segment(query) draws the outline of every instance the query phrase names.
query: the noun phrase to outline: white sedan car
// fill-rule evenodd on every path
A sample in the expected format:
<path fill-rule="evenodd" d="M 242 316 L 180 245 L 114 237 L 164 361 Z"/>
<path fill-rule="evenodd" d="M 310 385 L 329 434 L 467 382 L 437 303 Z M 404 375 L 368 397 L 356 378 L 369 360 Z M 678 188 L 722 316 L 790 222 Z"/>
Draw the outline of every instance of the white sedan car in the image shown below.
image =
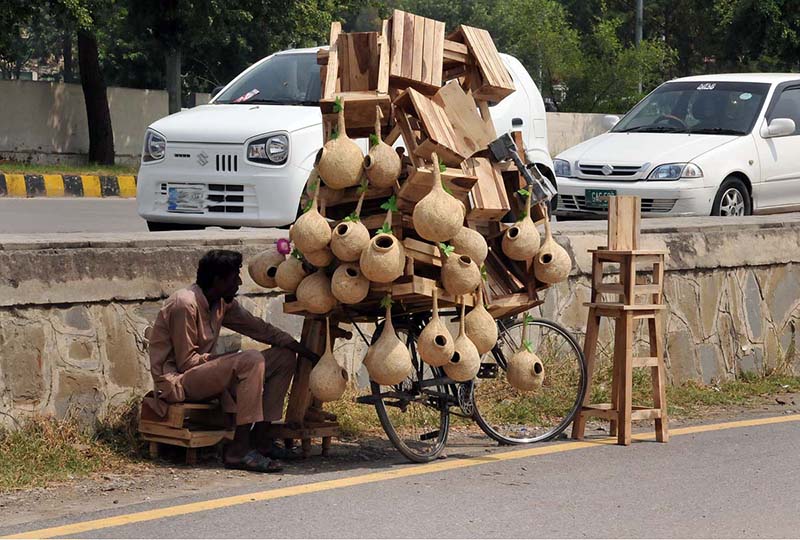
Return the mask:
<path fill-rule="evenodd" d="M 648 216 L 736 216 L 794 211 L 800 208 L 800 74 L 727 74 L 681 78 L 662 84 L 621 119 L 610 116 L 605 119 L 613 128 L 608 132 L 586 141 L 559 154 L 554 161 L 559 195 L 557 216 L 605 216 L 608 195 L 635 195 L 642 198 L 642 214 Z"/>

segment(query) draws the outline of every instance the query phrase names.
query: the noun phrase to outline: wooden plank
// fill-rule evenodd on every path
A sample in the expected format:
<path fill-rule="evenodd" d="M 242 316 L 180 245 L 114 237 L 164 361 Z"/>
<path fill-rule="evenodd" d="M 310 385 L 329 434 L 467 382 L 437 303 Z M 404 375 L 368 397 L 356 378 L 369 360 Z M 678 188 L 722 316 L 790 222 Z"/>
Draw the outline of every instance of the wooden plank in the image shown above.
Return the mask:
<path fill-rule="evenodd" d="M 451 122 L 455 136 L 463 148 L 465 157 L 469 157 L 476 152 L 485 149 L 489 143 L 495 139 L 494 129 L 490 131 L 477 112 L 477 106 L 471 95 L 466 94 L 457 81 L 451 81 L 439 90 L 432 100 L 439 105 Z"/>
<path fill-rule="evenodd" d="M 443 60 L 444 52 L 444 45 L 445 23 L 438 21 L 434 21 L 433 38 L 433 44 L 431 56 L 426 57 L 431 63 L 431 67 L 430 84 L 435 87 L 442 85 Z"/>
<path fill-rule="evenodd" d="M 390 40 L 390 76 L 402 76 L 403 45 L 404 37 L 404 23 L 405 19 L 403 11 L 394 10 L 393 15 L 390 21 L 391 31 Z"/>
<path fill-rule="evenodd" d="M 664 352 L 663 319 L 660 313 L 656 317 L 648 322 L 648 327 L 650 347 L 650 354 L 658 359 L 657 365 L 651 368 L 653 402 L 655 408 L 659 409 L 661 413 L 655 423 L 656 441 L 665 443 L 669 440 L 668 417 L 666 394 L 666 377 L 664 361 Z"/>
<path fill-rule="evenodd" d="M 576 417 L 573 422 L 571 438 L 580 440 L 584 438 L 587 413 L 584 411 L 590 402 L 595 368 L 597 347 L 599 335 L 600 318 L 595 309 L 590 308 L 588 313 L 587 322 L 587 327 L 583 347 L 587 370 L 586 375 L 587 392 L 585 394 L 583 400 L 583 408 Z"/>
<path fill-rule="evenodd" d="M 400 211 L 411 212 L 417 202 L 430 192 L 434 181 L 433 173 L 429 167 L 417 167 L 411 173 L 401 187 L 397 195 Z M 454 197 L 463 202 L 468 201 L 469 191 L 477 181 L 477 177 L 467 175 L 460 169 L 448 168 L 440 174 L 443 182 L 452 192 Z"/>
<path fill-rule="evenodd" d="M 379 49 L 379 64 L 378 69 L 377 92 L 381 94 L 387 94 L 389 89 L 390 52 L 389 41 L 389 20 L 383 20 L 382 24 L 382 28 L 378 43 Z"/>
<path fill-rule="evenodd" d="M 609 198 L 608 211 L 608 249 L 613 251 L 628 250 L 637 250 L 639 246 L 640 228 L 639 218 L 641 213 L 641 198 L 633 196 L 613 196 Z"/>
<path fill-rule="evenodd" d="M 629 446 L 631 442 L 632 386 L 633 331 L 633 320 L 630 313 L 626 313 L 623 318 L 618 319 L 615 334 L 615 346 L 614 361 L 620 363 L 620 371 L 621 379 L 619 389 L 619 404 L 618 431 L 618 444 Z"/>
<path fill-rule="evenodd" d="M 420 66 L 420 74 L 419 79 L 423 82 L 431 84 L 433 71 L 433 51 L 436 39 L 436 21 L 427 18 L 417 17 L 417 25 L 421 21 L 425 28 L 423 32 L 422 55 L 416 59 Z"/>
<path fill-rule="evenodd" d="M 286 422 L 302 425 L 304 420 L 305 414 L 311 402 L 312 398 L 309 387 L 309 378 L 312 367 L 310 360 L 300 357 L 298 361 L 298 366 L 293 380 L 286 413 Z M 320 355 L 324 354 L 325 344 L 325 338 L 322 321 L 307 318 L 304 322 L 301 334 L 301 342 L 312 351 Z"/>
<path fill-rule="evenodd" d="M 658 358 L 655 356 L 651 356 L 649 357 L 634 357 L 632 361 L 632 366 L 635 368 L 653 367 L 658 365 Z"/>
<path fill-rule="evenodd" d="M 415 35 L 418 30 L 415 26 L 415 15 L 408 13 L 404 13 L 404 24 L 403 49 L 402 70 L 401 77 L 408 79 L 413 79 L 414 45 L 416 37 Z"/>
<path fill-rule="evenodd" d="M 452 63 L 465 64 L 469 62 L 470 60 L 468 49 L 466 45 L 447 39 L 443 38 L 443 61 L 445 65 L 452 64 Z"/>
<path fill-rule="evenodd" d="M 415 32 L 420 32 L 416 37 L 414 45 L 414 64 L 412 72 L 412 78 L 417 81 L 424 82 L 429 78 L 429 74 L 430 66 L 425 66 L 427 56 L 431 51 L 432 43 L 432 39 L 426 50 L 426 43 L 429 39 L 428 34 L 433 32 L 433 20 L 419 16 L 415 16 Z"/>
<path fill-rule="evenodd" d="M 500 220 L 510 209 L 510 205 L 502 176 L 494 168 L 488 158 L 478 157 L 465 161 L 465 171 L 477 176 L 478 180 L 471 190 L 470 199 L 470 207 L 467 217 L 471 220 Z"/>
<path fill-rule="evenodd" d="M 332 98 L 336 91 L 336 85 L 339 74 L 338 47 L 338 38 L 341 33 L 341 23 L 334 21 L 331 25 L 327 66 L 322 92 L 322 98 Z"/>

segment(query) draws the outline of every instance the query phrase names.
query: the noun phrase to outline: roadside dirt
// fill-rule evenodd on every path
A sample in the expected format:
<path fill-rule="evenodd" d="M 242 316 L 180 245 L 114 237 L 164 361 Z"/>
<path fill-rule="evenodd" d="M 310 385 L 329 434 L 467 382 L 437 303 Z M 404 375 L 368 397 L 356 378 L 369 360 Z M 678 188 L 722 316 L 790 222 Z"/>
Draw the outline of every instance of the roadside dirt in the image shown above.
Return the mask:
<path fill-rule="evenodd" d="M 393 467 L 407 463 L 385 438 L 362 437 L 335 441 L 327 458 L 320 455 L 319 444 L 315 445 L 311 459 L 285 463 L 285 471 L 278 475 L 263 475 L 225 469 L 214 452 L 206 454 L 197 466 L 182 465 L 183 455 L 177 448 L 174 454 L 156 462 L 146 461 L 132 464 L 129 470 L 98 474 L 43 488 L 0 493 L 0 525 L 9 526 L 35 521 L 54 519 L 72 514 L 106 510 L 169 499 L 171 504 L 180 503 L 174 499 L 186 498 L 187 502 L 199 497 L 223 496 L 226 490 L 246 485 L 255 491 L 292 485 L 350 474 L 360 474 Z M 800 413 L 800 394 L 782 394 L 778 396 L 762 396 L 763 401 L 759 405 L 708 409 L 689 418 L 670 419 L 672 427 L 756 417 Z M 446 454 L 450 457 L 469 457 L 503 450 L 476 428 L 451 428 Z M 588 425 L 587 436 L 601 436 L 607 433 L 605 425 L 594 423 Z M 651 429 L 643 423 L 636 431 Z"/>

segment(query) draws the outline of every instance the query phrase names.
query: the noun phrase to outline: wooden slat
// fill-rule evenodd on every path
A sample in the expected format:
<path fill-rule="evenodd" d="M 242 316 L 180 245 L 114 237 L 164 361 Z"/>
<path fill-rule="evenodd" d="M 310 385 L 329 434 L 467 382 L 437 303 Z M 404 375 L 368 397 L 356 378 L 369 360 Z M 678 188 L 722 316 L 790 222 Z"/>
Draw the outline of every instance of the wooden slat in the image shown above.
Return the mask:
<path fill-rule="evenodd" d="M 413 53 L 411 74 L 410 78 L 416 81 L 424 81 L 423 73 L 424 49 L 424 44 L 426 36 L 427 26 L 425 18 L 414 14 L 414 32 L 415 36 L 413 46 Z"/>
<path fill-rule="evenodd" d="M 415 15 L 408 13 L 403 14 L 405 20 L 404 25 L 404 33 L 402 47 L 403 47 L 402 70 L 401 77 L 408 79 L 413 79 L 414 45 L 416 37 L 416 33 L 419 29 L 415 28 Z"/>
<path fill-rule="evenodd" d="M 389 20 L 384 20 L 382 24 L 382 30 L 379 39 L 379 49 L 380 53 L 378 72 L 377 91 L 381 94 L 387 94 L 389 89 L 390 54 L 389 39 Z"/>
<path fill-rule="evenodd" d="M 412 211 L 416 203 L 429 193 L 433 185 L 434 179 L 433 172 L 427 167 L 419 167 L 414 169 L 406 180 L 397 194 L 398 201 L 401 211 L 408 212 Z M 465 174 L 461 169 L 448 168 L 440 174 L 443 182 L 453 192 L 453 196 L 463 202 L 467 201 L 470 189 L 477 181 L 477 177 Z"/>
<path fill-rule="evenodd" d="M 500 220 L 510 209 L 510 205 L 502 176 L 499 172 L 495 170 L 488 158 L 478 157 L 465 161 L 463 165 L 465 172 L 473 174 L 479 179 L 471 191 L 470 199 L 471 207 L 468 212 L 468 220 Z"/>
<path fill-rule="evenodd" d="M 470 60 L 468 49 L 466 45 L 447 39 L 443 39 L 443 58 L 445 64 L 454 63 L 467 64 Z"/>
<path fill-rule="evenodd" d="M 328 55 L 327 67 L 322 92 L 322 98 L 327 99 L 333 97 L 336 91 L 336 85 L 339 74 L 338 47 L 338 38 L 341 33 L 341 23 L 334 21 L 331 25 L 330 39 L 329 41 L 330 45 Z"/>
<path fill-rule="evenodd" d="M 427 56 L 427 61 L 431 62 L 430 84 L 435 87 L 442 85 L 443 60 L 444 52 L 444 45 L 445 23 L 435 20 L 433 32 L 433 46 L 431 56 Z"/>
<path fill-rule="evenodd" d="M 416 60 L 420 67 L 419 80 L 426 83 L 431 84 L 432 78 L 432 61 L 435 44 L 435 20 L 426 18 L 418 17 L 418 24 L 421 23 L 424 27 L 423 35 L 422 52 L 421 56 Z"/>
<path fill-rule="evenodd" d="M 464 154 L 467 158 L 474 153 L 484 149 L 495 138 L 494 130 L 489 130 L 477 112 L 477 106 L 472 96 L 465 93 L 457 81 L 451 81 L 439 90 L 433 98 L 434 102 L 439 105 L 450 120 L 455 136 L 464 150 Z"/>
<path fill-rule="evenodd" d="M 402 76 L 403 54 L 404 30 L 404 24 L 405 18 L 403 12 L 398 10 L 394 10 L 393 15 L 390 21 L 391 30 L 390 43 L 390 76 Z"/>
<path fill-rule="evenodd" d="M 653 356 L 649 357 L 633 357 L 633 368 L 653 367 L 658 365 L 658 358 Z"/>

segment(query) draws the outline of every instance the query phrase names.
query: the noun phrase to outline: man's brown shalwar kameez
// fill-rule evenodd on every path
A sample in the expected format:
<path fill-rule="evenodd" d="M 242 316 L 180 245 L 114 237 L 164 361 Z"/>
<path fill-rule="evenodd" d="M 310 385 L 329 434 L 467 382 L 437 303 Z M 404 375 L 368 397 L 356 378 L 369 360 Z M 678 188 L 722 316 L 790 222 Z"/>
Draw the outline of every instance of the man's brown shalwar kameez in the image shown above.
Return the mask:
<path fill-rule="evenodd" d="M 150 340 L 150 359 L 155 388 L 155 410 L 161 414 L 166 412 L 166 403 L 203 400 L 220 395 L 223 411 L 236 415 L 236 426 L 255 422 L 279 420 L 282 416 L 283 402 L 296 367 L 296 354 L 285 347 L 295 341 L 291 336 L 249 313 L 234 299 L 230 304 L 221 299 L 212 311 L 201 288 L 195 284 L 173 294 L 164 304 L 157 317 Z M 218 355 L 212 353 L 223 326 L 258 341 L 272 345 L 271 349 L 261 352 L 254 350 Z"/>

